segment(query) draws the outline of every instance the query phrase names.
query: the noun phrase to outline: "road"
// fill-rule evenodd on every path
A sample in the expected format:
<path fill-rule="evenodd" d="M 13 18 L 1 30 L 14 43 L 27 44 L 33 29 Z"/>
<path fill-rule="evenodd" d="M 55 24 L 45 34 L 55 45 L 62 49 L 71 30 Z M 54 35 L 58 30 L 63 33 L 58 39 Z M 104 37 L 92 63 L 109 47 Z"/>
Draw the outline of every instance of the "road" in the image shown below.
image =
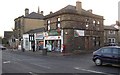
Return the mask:
<path fill-rule="evenodd" d="M 5 73 L 28 73 L 32 75 L 38 75 L 40 73 L 44 73 L 42 74 L 49 73 L 68 73 L 73 74 L 75 73 L 77 75 L 76 73 L 84 74 L 85 73 L 94 74 L 98 73 L 97 74 L 107 75 L 111 74 L 109 75 L 120 75 L 120 67 L 114 66 L 104 65 L 106 66 L 95 66 L 95 65 L 92 60 L 92 55 L 91 53 L 78 55 L 74 56 L 76 55 L 68 56 L 48 56 L 50 55 L 44 56 L 38 53 L 28 52 L 23 52 L 15 51 L 5 50 L 3 51 L 2 52 L 2 72 Z"/>

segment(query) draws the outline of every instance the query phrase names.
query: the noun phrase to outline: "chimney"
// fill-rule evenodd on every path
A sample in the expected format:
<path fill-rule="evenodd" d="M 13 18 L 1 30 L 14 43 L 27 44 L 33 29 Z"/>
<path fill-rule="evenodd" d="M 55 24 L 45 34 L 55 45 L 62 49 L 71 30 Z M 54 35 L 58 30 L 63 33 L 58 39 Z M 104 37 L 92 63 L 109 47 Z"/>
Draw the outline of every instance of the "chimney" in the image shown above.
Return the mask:
<path fill-rule="evenodd" d="M 25 16 L 29 14 L 29 9 L 27 7 L 25 10 Z"/>
<path fill-rule="evenodd" d="M 89 9 L 88 12 L 92 13 L 92 9 Z"/>
<path fill-rule="evenodd" d="M 76 10 L 79 11 L 77 12 L 81 14 L 82 8 L 82 3 L 79 1 L 77 1 L 76 4 Z"/>
<path fill-rule="evenodd" d="M 38 7 L 38 14 L 40 14 L 39 5 Z"/>
<path fill-rule="evenodd" d="M 54 12 L 50 11 L 50 15 L 51 14 Z"/>
<path fill-rule="evenodd" d="M 120 22 L 118 21 L 116 21 L 116 25 L 119 26 L 120 26 Z"/>
<path fill-rule="evenodd" d="M 42 10 L 41 12 L 42 16 L 44 12 Z"/>

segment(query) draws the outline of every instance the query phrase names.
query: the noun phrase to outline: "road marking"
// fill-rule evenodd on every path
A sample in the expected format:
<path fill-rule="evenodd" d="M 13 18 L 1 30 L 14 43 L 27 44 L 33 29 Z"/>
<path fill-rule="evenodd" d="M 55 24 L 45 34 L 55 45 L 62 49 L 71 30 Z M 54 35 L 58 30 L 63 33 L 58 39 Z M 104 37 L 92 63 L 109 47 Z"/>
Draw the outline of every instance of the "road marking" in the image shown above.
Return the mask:
<path fill-rule="evenodd" d="M 37 66 L 38 66 L 49 69 L 52 69 L 50 67 L 42 65 L 30 63 Z"/>
<path fill-rule="evenodd" d="M 6 64 L 11 62 L 10 61 L 5 61 L 2 63 Z"/>
<path fill-rule="evenodd" d="M 28 72 L 31 74 L 32 74 L 32 72 Z"/>
<path fill-rule="evenodd" d="M 114 74 L 110 74 L 102 72 L 91 70 L 83 69 L 79 67 L 74 67 L 74 69 L 85 71 L 93 73 L 96 73 L 108 75 L 112 75 Z"/>
<path fill-rule="evenodd" d="M 29 74 L 34 75 L 39 75 L 37 74 L 32 72 L 28 72 Z"/>

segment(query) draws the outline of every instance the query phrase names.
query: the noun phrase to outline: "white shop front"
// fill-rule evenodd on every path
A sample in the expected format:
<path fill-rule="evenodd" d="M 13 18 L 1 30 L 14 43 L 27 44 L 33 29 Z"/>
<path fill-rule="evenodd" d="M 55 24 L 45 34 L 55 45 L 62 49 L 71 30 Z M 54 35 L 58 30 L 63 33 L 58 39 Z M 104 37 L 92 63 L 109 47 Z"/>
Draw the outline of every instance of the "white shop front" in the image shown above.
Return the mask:
<path fill-rule="evenodd" d="M 31 50 L 31 44 L 29 40 L 29 34 L 23 34 L 23 48 L 26 50 Z"/>
<path fill-rule="evenodd" d="M 52 34 L 51 36 L 51 33 L 45 32 L 44 35 L 44 49 L 45 47 L 48 48 L 48 51 L 55 51 L 62 52 L 63 48 L 63 36 L 62 35 L 58 36 L 59 35 L 56 36 L 54 32 L 52 32 L 53 35 L 54 33 L 54 37 Z M 62 30 L 61 34 L 63 32 Z"/>

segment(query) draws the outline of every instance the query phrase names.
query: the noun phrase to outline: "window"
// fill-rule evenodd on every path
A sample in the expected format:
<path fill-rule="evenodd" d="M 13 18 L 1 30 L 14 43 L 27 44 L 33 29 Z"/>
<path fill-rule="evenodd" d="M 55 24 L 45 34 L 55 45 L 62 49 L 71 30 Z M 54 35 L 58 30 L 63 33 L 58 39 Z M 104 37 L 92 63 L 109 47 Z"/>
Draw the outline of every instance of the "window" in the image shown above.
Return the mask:
<path fill-rule="evenodd" d="M 89 19 L 86 19 L 86 22 L 89 22 Z"/>
<path fill-rule="evenodd" d="M 28 38 L 25 38 L 25 45 L 28 46 L 28 42 L 29 44 L 28 39 Z"/>
<path fill-rule="evenodd" d="M 93 46 L 96 46 L 96 37 L 93 37 Z"/>
<path fill-rule="evenodd" d="M 86 29 L 90 28 L 89 27 L 90 22 L 90 18 L 86 18 L 85 21 L 86 26 L 85 24 Z"/>
<path fill-rule="evenodd" d="M 110 30 L 109 33 L 110 34 L 115 34 L 115 31 Z"/>
<path fill-rule="evenodd" d="M 99 20 L 97 24 L 100 24 L 100 22 Z"/>
<path fill-rule="evenodd" d="M 96 31 L 97 29 L 99 32 L 100 28 L 98 24 L 96 27 Z"/>
<path fill-rule="evenodd" d="M 93 26 L 96 26 L 96 22 L 97 21 L 93 20 Z"/>
<path fill-rule="evenodd" d="M 57 18 L 57 22 L 56 29 L 60 28 L 61 26 L 60 22 L 60 18 Z"/>
<path fill-rule="evenodd" d="M 50 30 L 50 20 L 48 20 L 47 23 L 47 30 Z"/>
<path fill-rule="evenodd" d="M 58 28 L 60 28 L 60 23 L 58 23 Z"/>
<path fill-rule="evenodd" d="M 108 42 L 111 43 L 111 39 L 108 39 Z"/>
<path fill-rule="evenodd" d="M 108 48 L 103 48 L 101 52 L 104 53 L 111 54 L 112 53 L 112 49 Z"/>
<path fill-rule="evenodd" d="M 115 43 L 115 38 L 108 38 L 108 42 L 111 43 Z"/>
<path fill-rule="evenodd" d="M 60 21 L 60 18 L 57 18 L 57 21 Z"/>
<path fill-rule="evenodd" d="M 90 27 L 88 26 L 90 25 L 86 24 L 86 28 Z"/>
<path fill-rule="evenodd" d="M 93 24 L 95 24 L 96 23 L 94 19 Z"/>
<path fill-rule="evenodd" d="M 113 50 L 113 54 L 120 54 L 120 49 L 119 51 L 120 48 L 114 48 Z"/>

